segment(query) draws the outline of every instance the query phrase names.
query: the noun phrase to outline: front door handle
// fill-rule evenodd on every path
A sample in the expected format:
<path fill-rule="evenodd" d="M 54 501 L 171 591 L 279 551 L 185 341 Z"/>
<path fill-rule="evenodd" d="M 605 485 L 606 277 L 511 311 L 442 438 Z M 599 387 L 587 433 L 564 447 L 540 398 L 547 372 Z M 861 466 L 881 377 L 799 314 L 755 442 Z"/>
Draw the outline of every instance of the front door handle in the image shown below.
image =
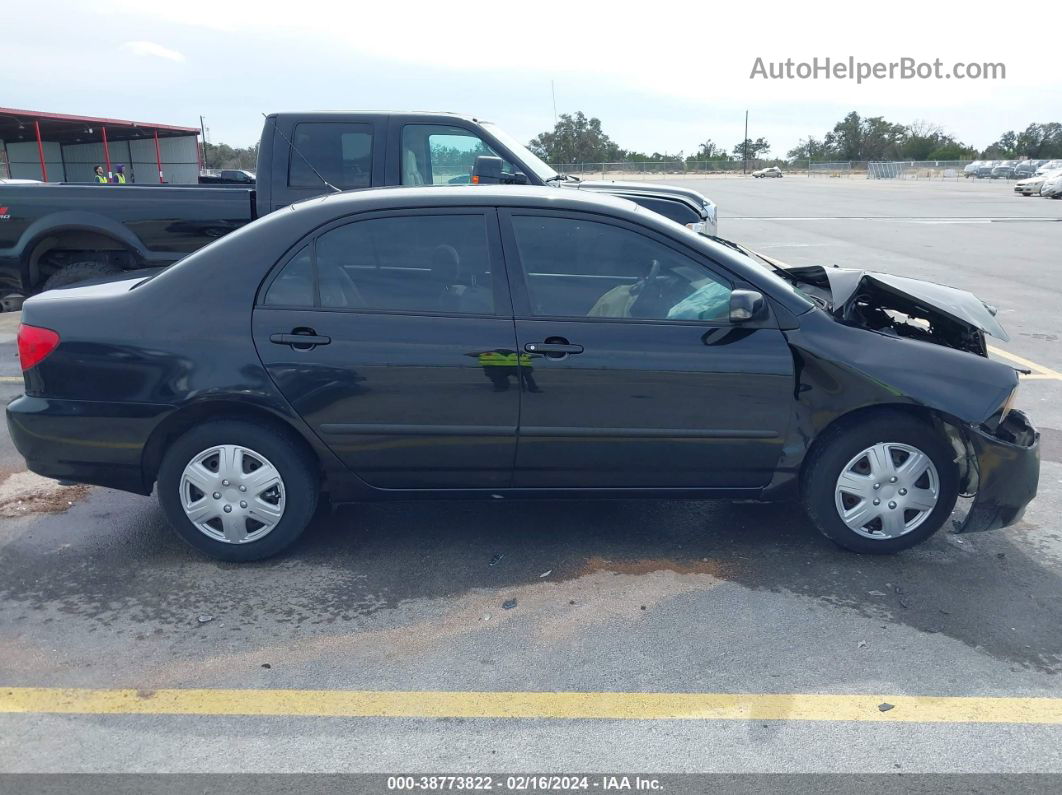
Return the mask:
<path fill-rule="evenodd" d="M 537 353 L 547 355 L 557 355 L 578 354 L 584 351 L 583 346 L 577 344 L 544 342 L 539 343 L 527 343 L 524 347 L 525 351 L 529 353 Z"/>
<path fill-rule="evenodd" d="M 270 342 L 281 345 L 289 345 L 295 348 L 306 350 L 319 345 L 328 345 L 331 341 L 330 337 L 316 334 L 315 330 L 308 328 L 296 328 L 290 333 L 277 333 L 270 336 Z"/>

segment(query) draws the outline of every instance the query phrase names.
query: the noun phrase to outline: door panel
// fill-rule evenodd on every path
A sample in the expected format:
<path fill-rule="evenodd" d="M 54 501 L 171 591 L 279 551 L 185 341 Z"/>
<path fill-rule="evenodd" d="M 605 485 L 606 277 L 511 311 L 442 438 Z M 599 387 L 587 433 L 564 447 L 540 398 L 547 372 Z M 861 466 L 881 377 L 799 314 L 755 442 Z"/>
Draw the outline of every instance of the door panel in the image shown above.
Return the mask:
<path fill-rule="evenodd" d="M 253 320 L 254 339 L 261 359 L 281 392 L 311 427 L 350 468 L 370 484 L 382 488 L 503 488 L 511 482 L 519 407 L 518 371 L 508 283 L 500 257 L 496 215 L 478 210 L 440 209 L 429 212 L 397 211 L 334 223 L 283 262 L 264 286 Z"/>
<path fill-rule="evenodd" d="M 515 484 L 524 487 L 579 487 L 740 488 L 766 485 L 778 459 L 789 417 L 794 375 L 791 354 L 780 330 L 767 328 L 745 330 L 694 325 L 518 319 L 517 336 L 521 348 L 557 337 L 584 349 L 561 359 L 529 352 L 530 381 L 538 391 L 524 391 Z"/>
<path fill-rule="evenodd" d="M 347 466 L 373 486 L 384 488 L 503 488 L 511 482 L 520 389 L 497 390 L 480 354 L 501 350 L 511 355 L 516 343 L 511 319 L 415 316 L 259 307 L 253 315 L 254 338 L 262 361 L 285 398 Z M 331 341 L 308 350 L 269 341 L 271 336 L 296 331 L 310 329 Z"/>
<path fill-rule="evenodd" d="M 793 358 L 781 331 L 764 322 L 755 328 L 729 325 L 728 313 L 733 279 L 679 242 L 632 224 L 578 213 L 514 212 L 505 214 L 506 257 L 514 274 L 514 302 L 524 388 L 514 484 L 523 487 L 572 488 L 753 488 L 766 485 L 779 458 L 791 411 L 794 377 Z"/>

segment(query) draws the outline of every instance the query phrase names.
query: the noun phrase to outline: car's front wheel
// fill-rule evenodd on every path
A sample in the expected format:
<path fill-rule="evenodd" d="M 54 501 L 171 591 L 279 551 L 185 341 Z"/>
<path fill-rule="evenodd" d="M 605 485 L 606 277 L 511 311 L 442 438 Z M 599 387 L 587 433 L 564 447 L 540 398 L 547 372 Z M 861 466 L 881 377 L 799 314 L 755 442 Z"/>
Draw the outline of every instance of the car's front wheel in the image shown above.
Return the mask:
<path fill-rule="evenodd" d="M 236 562 L 258 560 L 275 555 L 293 543 L 307 527 L 317 505 L 319 484 L 312 456 L 295 440 L 264 425 L 246 421 L 218 420 L 202 424 L 177 439 L 165 454 L 158 475 L 159 501 L 173 528 L 188 544 L 215 558 Z"/>
<path fill-rule="evenodd" d="M 807 513 L 820 532 L 844 548 L 861 553 L 892 553 L 912 547 L 928 538 L 946 523 L 958 497 L 958 473 L 951 447 L 932 426 L 916 418 L 899 413 L 883 412 L 828 430 L 816 444 L 804 465 L 803 498 Z"/>

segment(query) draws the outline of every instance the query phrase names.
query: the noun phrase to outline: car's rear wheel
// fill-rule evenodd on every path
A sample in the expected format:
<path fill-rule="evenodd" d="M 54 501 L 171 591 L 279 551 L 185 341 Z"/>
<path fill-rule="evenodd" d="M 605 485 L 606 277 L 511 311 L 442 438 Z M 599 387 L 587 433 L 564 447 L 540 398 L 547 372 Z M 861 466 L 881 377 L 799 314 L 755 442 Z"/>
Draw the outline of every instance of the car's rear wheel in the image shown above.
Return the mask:
<path fill-rule="evenodd" d="M 319 483 L 312 457 L 296 440 L 267 426 L 245 421 L 217 420 L 198 426 L 177 439 L 165 454 L 158 475 L 159 500 L 172 526 L 181 538 L 200 551 L 218 559 L 237 562 L 259 560 L 277 554 L 297 540 L 311 520 L 317 504 Z"/>
<path fill-rule="evenodd" d="M 881 412 L 827 431 L 817 443 L 804 466 L 803 499 L 807 513 L 820 532 L 844 548 L 861 553 L 893 553 L 923 542 L 944 525 L 953 510 L 958 494 L 958 474 L 951 447 L 932 426 L 916 418 L 893 412 Z"/>

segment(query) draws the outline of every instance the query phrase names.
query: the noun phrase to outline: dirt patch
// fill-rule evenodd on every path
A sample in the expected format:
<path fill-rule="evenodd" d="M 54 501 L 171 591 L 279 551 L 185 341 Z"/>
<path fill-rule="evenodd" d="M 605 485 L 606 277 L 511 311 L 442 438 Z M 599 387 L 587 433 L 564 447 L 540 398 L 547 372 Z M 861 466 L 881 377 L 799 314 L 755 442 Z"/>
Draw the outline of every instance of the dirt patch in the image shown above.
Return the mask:
<path fill-rule="evenodd" d="M 641 558 L 626 560 L 617 560 L 594 556 L 589 558 L 578 576 L 584 576 L 601 571 L 617 574 L 641 575 L 664 571 L 669 571 L 680 575 L 703 574 L 723 579 L 726 575 L 725 567 L 717 560 L 707 559 L 694 561 L 665 558 Z"/>
<path fill-rule="evenodd" d="M 61 485 L 56 481 L 26 471 L 22 471 L 7 476 L 0 485 L 0 517 L 11 518 L 34 513 L 58 513 L 66 510 L 88 493 L 88 487 L 80 484 L 68 486 Z"/>

